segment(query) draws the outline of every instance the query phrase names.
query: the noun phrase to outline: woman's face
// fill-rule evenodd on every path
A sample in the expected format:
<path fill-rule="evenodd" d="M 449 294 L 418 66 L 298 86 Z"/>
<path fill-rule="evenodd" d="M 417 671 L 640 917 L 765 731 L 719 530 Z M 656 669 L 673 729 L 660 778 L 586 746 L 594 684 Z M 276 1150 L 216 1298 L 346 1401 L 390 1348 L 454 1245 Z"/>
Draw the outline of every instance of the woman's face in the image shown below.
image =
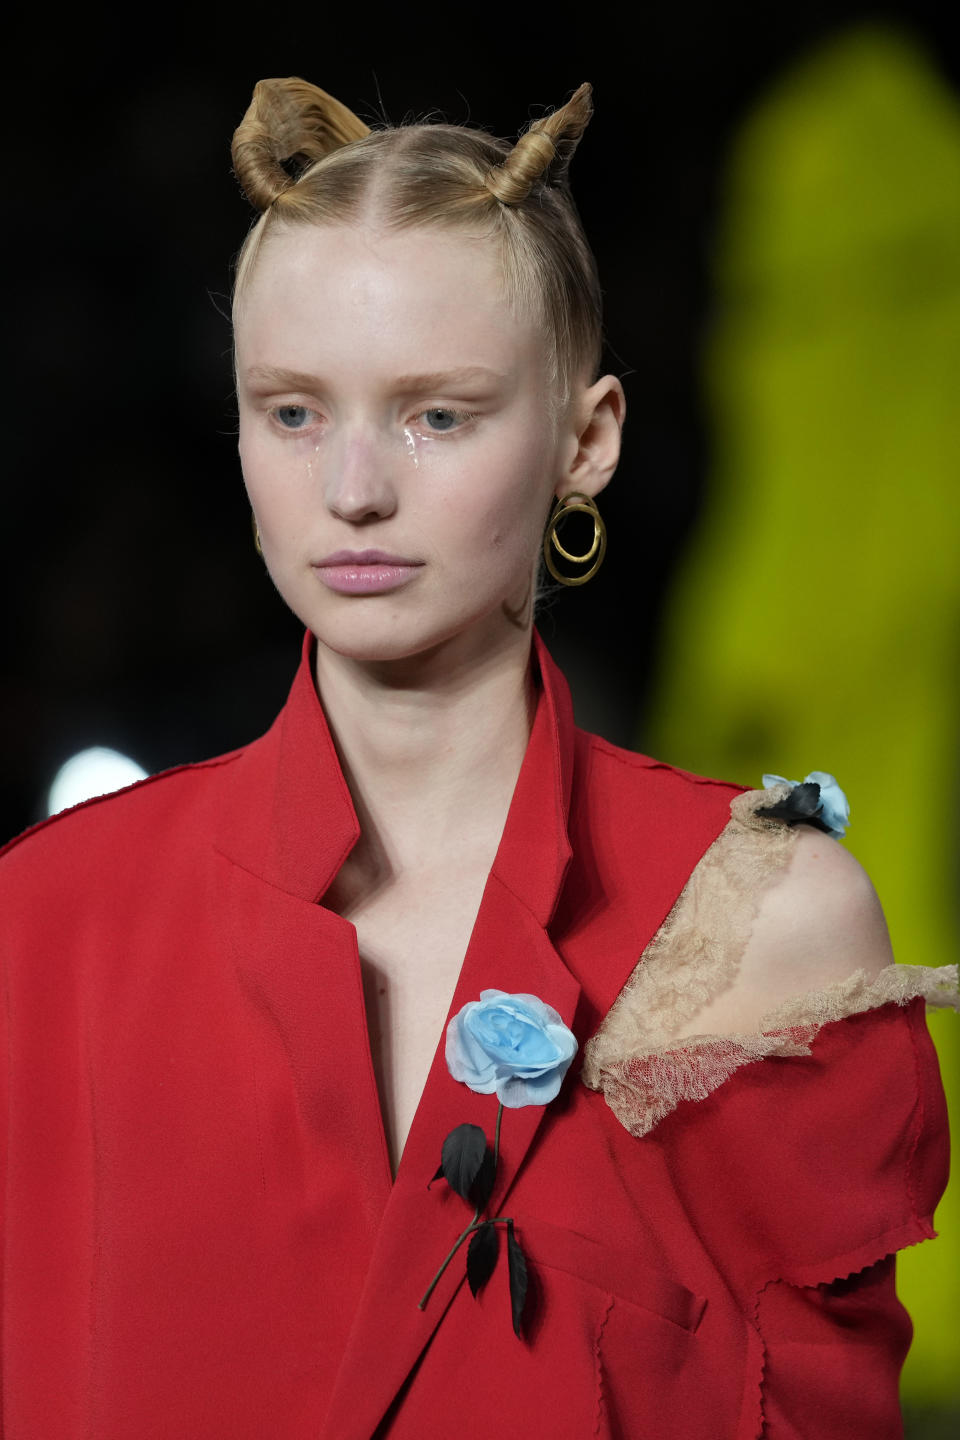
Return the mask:
<path fill-rule="evenodd" d="M 275 230 L 266 242 L 237 308 L 236 335 L 241 461 L 266 563 L 282 598 L 322 644 L 343 655 L 374 662 L 412 656 L 462 634 L 485 646 L 517 631 L 517 612 L 526 621 L 540 540 L 551 499 L 576 448 L 576 434 L 550 416 L 545 339 L 534 324 L 515 317 L 502 292 L 495 247 L 490 241 L 438 230 L 381 231 L 357 225 Z"/>

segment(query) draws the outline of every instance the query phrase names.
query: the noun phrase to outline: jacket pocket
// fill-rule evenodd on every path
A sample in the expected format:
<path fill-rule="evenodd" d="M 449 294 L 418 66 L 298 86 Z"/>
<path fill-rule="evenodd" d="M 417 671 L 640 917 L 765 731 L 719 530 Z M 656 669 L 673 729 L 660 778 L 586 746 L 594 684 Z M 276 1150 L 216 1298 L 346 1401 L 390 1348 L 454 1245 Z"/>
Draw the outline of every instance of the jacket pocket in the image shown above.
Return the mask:
<path fill-rule="evenodd" d="M 640 1262 L 626 1249 L 617 1249 L 536 1218 L 525 1222 L 519 1236 L 524 1252 L 532 1264 L 559 1270 L 575 1277 L 615 1298 L 650 1312 L 692 1334 L 698 1329 L 707 1301 L 667 1275 Z"/>
<path fill-rule="evenodd" d="M 636 1437 L 656 1436 L 658 1440 L 716 1440 L 734 1435 L 740 1395 L 740 1366 L 720 1363 L 721 1356 L 736 1356 L 737 1337 L 732 1346 L 719 1343 L 724 1317 L 713 1314 L 705 1299 L 668 1274 L 635 1257 L 628 1244 L 602 1243 L 528 1215 L 517 1235 L 528 1261 L 539 1313 L 533 1348 L 540 1346 L 570 1357 L 566 1364 L 573 1368 L 574 1330 L 579 1335 L 581 1388 L 588 1378 L 593 1390 L 588 1427 L 583 1420 L 568 1433 L 600 1440 L 632 1440 Z M 562 1418 L 557 1415 L 553 1433 L 566 1436 Z"/>
<path fill-rule="evenodd" d="M 506 1262 L 502 1251 L 495 1273 L 474 1299 L 465 1283 L 458 1292 L 411 1379 L 390 1440 L 410 1440 L 447 1431 L 437 1419 L 442 1395 L 445 1415 L 456 1413 L 458 1432 L 470 1438 L 498 1434 L 578 1440 L 733 1440 L 741 1401 L 747 1328 L 740 1314 L 699 1296 L 673 1277 L 636 1260 L 627 1241 L 596 1241 L 525 1212 L 517 1222 L 517 1237 L 528 1262 L 529 1300 L 518 1341 L 511 1326 Z"/>

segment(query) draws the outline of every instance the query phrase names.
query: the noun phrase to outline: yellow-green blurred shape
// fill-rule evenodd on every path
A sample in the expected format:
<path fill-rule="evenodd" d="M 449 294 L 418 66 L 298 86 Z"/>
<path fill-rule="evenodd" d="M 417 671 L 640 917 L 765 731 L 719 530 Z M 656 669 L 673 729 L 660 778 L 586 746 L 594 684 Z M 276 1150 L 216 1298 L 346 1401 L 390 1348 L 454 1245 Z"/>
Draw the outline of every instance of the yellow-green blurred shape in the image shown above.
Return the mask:
<path fill-rule="evenodd" d="M 850 846 L 871 874 L 886 908 L 898 960 L 936 966 L 956 961 L 960 760 L 960 106 L 920 48 L 892 30 L 871 26 L 844 33 L 796 66 L 758 105 L 736 140 L 715 251 L 716 305 L 702 357 L 713 437 L 712 468 L 702 520 L 668 607 L 659 680 L 643 748 L 689 768 L 758 785 L 764 770 L 800 779 L 813 768 L 834 772 L 852 803 Z M 915 1323 L 915 1342 L 904 1373 L 904 1399 L 946 1403 L 957 1396 L 956 1328 L 960 1312 L 960 1205 L 955 1181 L 937 1212 L 941 1239 L 900 1253 L 897 1285 Z M 958 1095 L 958 1021 L 952 1013 L 930 1017 L 949 1097 Z"/>

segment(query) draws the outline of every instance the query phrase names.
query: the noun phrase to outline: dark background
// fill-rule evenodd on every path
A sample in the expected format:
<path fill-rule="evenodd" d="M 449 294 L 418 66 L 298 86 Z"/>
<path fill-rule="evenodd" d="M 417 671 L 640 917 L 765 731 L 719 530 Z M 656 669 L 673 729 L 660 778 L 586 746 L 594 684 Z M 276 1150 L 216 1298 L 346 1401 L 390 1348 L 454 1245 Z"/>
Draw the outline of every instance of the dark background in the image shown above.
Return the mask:
<path fill-rule="evenodd" d="M 621 743 L 637 744 L 664 586 L 697 511 L 708 449 L 698 381 L 698 345 L 709 310 L 711 238 L 727 149 L 739 123 L 768 86 L 811 47 L 857 20 L 889 21 L 919 39 L 950 82 L 960 89 L 960 47 L 950 7 L 930 4 L 742 6 L 679 3 L 655 8 L 404 9 L 385 22 L 358 8 L 345 20 L 322 11 L 143 11 L 113 23 L 82 18 L 63 29 L 37 14 L 14 40 L 6 131 L 15 259 L 8 277 L 13 392 L 8 417 L 2 579 L 5 626 L 0 676 L 0 840 L 40 817 L 46 787 L 60 761 L 87 744 L 111 744 L 154 771 L 237 746 L 268 726 L 295 670 L 301 631 L 274 591 L 253 549 L 236 451 L 228 324 L 230 264 L 252 217 L 229 171 L 229 141 L 257 78 L 298 73 L 329 89 L 369 122 L 440 115 L 510 136 L 590 79 L 597 112 L 574 162 L 573 185 L 605 284 L 610 367 L 625 380 L 629 409 L 623 464 L 601 504 L 609 529 L 608 562 L 591 585 L 557 595 L 540 618 L 541 631 L 572 679 L 579 721 Z M 636 664 L 621 664 L 625 640 Z"/>

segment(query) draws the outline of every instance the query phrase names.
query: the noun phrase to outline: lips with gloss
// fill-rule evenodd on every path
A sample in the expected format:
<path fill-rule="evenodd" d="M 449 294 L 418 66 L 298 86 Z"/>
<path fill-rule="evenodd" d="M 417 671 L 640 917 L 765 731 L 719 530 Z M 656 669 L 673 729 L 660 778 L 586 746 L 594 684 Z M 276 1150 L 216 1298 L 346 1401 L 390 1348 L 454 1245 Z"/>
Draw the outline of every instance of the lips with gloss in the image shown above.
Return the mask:
<path fill-rule="evenodd" d="M 314 566 L 320 580 L 329 588 L 339 593 L 350 594 L 378 594 L 388 592 L 406 583 L 421 567 L 423 563 L 377 551 L 369 550 L 359 552 L 337 551 Z"/>

